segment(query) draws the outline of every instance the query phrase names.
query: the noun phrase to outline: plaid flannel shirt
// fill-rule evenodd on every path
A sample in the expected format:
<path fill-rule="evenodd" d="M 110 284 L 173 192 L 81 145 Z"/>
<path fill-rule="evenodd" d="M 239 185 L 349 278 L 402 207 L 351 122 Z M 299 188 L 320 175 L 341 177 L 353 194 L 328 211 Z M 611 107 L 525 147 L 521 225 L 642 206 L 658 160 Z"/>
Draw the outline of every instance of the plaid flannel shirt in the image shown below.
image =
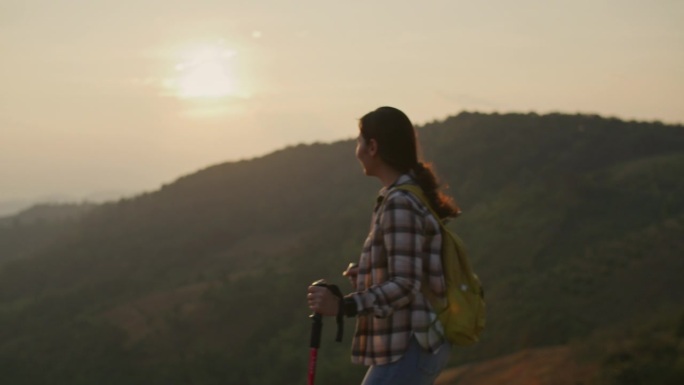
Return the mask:
<path fill-rule="evenodd" d="M 427 283 L 430 289 L 440 297 L 444 296 L 446 289 L 440 256 L 442 239 L 439 223 L 426 207 L 415 197 L 407 191 L 392 189 L 397 184 L 416 183 L 405 173 L 391 187 L 382 189 L 373 216 L 370 232 L 364 244 L 360 258 L 356 292 L 349 295 L 356 301 L 358 313 L 356 329 L 352 344 L 352 362 L 367 365 L 380 365 L 396 361 L 404 354 L 413 334 L 422 347 L 433 353 L 443 344 L 442 328 L 428 302 L 421 292 L 421 285 Z"/>

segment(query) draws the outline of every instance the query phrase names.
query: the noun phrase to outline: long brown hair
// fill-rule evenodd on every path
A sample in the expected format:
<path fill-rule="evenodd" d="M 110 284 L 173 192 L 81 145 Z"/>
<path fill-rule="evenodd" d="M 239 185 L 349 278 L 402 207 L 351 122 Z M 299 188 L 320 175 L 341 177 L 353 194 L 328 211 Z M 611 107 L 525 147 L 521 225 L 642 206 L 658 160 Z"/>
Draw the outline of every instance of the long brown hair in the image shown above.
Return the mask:
<path fill-rule="evenodd" d="M 367 144 L 372 138 L 378 143 L 378 154 L 383 161 L 399 172 L 411 174 L 428 198 L 433 209 L 441 219 L 449 217 L 457 217 L 461 211 L 452 198 L 442 192 L 440 183 L 433 169 L 431 164 L 419 160 L 417 134 L 411 121 L 401 110 L 391 107 L 381 107 L 366 114 L 360 119 L 359 126 L 361 135 Z"/>

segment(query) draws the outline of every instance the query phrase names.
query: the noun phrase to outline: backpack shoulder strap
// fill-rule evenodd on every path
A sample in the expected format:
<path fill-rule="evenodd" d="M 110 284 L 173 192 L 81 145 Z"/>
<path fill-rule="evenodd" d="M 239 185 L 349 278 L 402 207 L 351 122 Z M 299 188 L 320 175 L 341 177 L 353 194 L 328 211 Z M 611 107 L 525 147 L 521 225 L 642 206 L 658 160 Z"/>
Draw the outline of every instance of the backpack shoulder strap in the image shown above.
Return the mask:
<path fill-rule="evenodd" d="M 421 201 L 430 211 L 432 213 L 439 224 L 443 239 L 443 242 L 451 241 L 456 249 L 456 257 L 458 265 L 463 271 L 467 273 L 468 279 L 471 280 L 474 274 L 464 246 L 462 240 L 448 228 L 433 209 L 427 197 L 420 186 L 413 184 L 404 184 L 394 187 L 397 189 L 408 191 Z M 443 265 L 446 268 L 451 265 L 451 261 L 445 261 L 443 257 Z"/>

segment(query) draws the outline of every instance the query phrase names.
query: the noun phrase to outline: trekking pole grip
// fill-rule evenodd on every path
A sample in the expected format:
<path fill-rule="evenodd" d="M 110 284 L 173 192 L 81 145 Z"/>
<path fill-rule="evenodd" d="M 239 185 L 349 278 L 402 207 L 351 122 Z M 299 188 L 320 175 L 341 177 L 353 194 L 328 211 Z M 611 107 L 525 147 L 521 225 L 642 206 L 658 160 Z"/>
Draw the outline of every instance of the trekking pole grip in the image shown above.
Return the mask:
<path fill-rule="evenodd" d="M 312 313 L 309 317 L 312 321 L 312 325 L 310 343 L 310 348 L 319 348 L 321 339 L 322 329 L 322 315 L 318 313 Z M 324 280 L 319 280 L 311 284 L 313 286 L 317 286 L 326 287 L 327 285 Z"/>
<path fill-rule="evenodd" d="M 336 341 L 341 342 L 343 337 L 344 323 L 343 295 L 339 288 L 335 285 L 326 283 L 325 280 L 319 280 L 311 284 L 315 286 L 323 287 L 330 291 L 338 300 L 339 304 L 338 307 L 339 311 L 336 317 L 337 329 Z M 320 339 L 322 327 L 322 315 L 318 313 L 315 313 L 309 316 L 312 320 L 313 324 L 312 326 L 311 343 L 311 347 L 320 347 Z"/>
<path fill-rule="evenodd" d="M 322 315 L 318 313 L 313 314 L 308 317 L 312 320 L 312 325 L 310 341 L 310 348 L 319 348 L 321 339 L 322 329 Z"/>

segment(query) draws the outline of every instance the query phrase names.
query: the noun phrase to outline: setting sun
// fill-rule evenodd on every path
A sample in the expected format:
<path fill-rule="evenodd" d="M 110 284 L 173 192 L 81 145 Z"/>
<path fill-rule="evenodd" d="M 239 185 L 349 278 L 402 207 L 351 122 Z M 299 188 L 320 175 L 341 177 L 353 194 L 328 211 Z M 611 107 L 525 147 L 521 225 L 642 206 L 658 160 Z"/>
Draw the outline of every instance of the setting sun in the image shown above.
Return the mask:
<path fill-rule="evenodd" d="M 218 98 L 233 95 L 237 92 L 235 77 L 231 67 L 231 59 L 237 54 L 233 51 L 226 49 L 219 45 L 213 45 L 192 50 L 183 55 L 183 60 L 175 66 L 176 74 L 171 85 L 178 97 L 186 99 L 191 98 Z"/>

